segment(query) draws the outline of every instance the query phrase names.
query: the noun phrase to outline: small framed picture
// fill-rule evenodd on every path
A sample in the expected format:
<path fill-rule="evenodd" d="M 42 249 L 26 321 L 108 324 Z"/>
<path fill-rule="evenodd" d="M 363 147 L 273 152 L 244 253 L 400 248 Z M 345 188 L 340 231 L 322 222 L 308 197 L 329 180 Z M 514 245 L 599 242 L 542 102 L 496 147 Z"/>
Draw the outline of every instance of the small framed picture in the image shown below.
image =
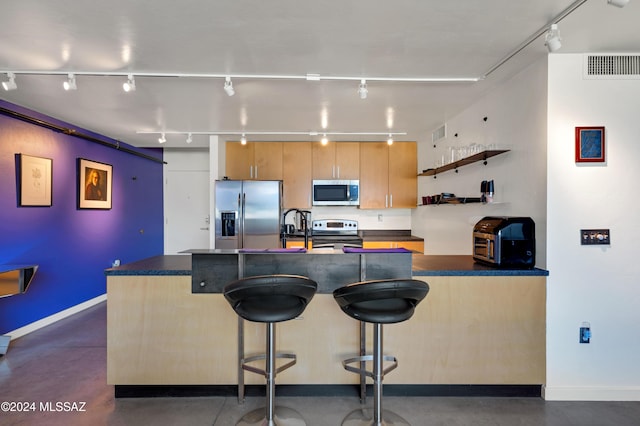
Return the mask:
<path fill-rule="evenodd" d="M 112 205 L 112 177 L 113 169 L 111 165 L 80 158 L 78 158 L 77 185 L 78 183 L 78 209 L 111 209 Z"/>
<path fill-rule="evenodd" d="M 575 163 L 590 162 L 605 162 L 605 128 L 601 126 L 599 127 L 575 127 Z"/>
<path fill-rule="evenodd" d="M 18 158 L 18 202 L 19 206 L 44 206 L 48 207 L 52 206 L 52 159 L 36 157 L 22 154 L 17 154 Z"/>

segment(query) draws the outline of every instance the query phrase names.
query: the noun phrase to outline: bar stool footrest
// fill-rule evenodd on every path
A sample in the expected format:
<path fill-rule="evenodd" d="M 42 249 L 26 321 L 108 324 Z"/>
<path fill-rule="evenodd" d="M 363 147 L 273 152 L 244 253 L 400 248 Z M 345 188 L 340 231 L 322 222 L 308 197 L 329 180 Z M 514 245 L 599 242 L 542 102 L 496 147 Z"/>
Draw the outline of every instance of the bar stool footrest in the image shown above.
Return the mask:
<path fill-rule="evenodd" d="M 247 364 L 255 361 L 266 360 L 267 354 L 260 354 L 255 356 L 247 357 L 240 360 L 242 369 L 251 372 L 262 375 L 266 378 L 268 374 L 266 370 L 255 367 Z M 276 359 L 290 359 L 292 360 L 280 366 L 275 369 L 274 376 L 285 370 L 291 367 L 296 364 L 297 359 L 296 354 L 292 353 L 276 353 L 275 356 Z"/>
<path fill-rule="evenodd" d="M 344 369 L 358 374 L 364 374 L 369 377 L 374 378 L 374 373 L 365 369 L 352 366 L 348 364 L 359 363 L 369 361 L 373 361 L 373 355 L 364 355 L 343 360 L 342 363 Z M 392 371 L 398 366 L 398 362 L 396 356 L 384 355 L 382 357 L 383 361 L 392 362 L 392 364 L 383 369 L 382 373 L 382 377 L 388 373 Z"/>

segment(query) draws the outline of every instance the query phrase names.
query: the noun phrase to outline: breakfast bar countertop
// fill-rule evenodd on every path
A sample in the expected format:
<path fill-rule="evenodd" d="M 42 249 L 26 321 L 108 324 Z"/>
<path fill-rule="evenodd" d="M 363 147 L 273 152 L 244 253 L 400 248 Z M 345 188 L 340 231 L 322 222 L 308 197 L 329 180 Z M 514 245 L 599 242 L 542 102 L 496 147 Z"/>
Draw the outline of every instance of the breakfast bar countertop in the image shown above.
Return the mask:
<path fill-rule="evenodd" d="M 432 255 L 412 254 L 412 276 L 549 276 L 549 271 L 540 268 L 528 269 L 506 269 L 496 268 L 479 264 L 474 261 L 471 255 Z M 121 266 L 105 269 L 105 275 L 191 275 L 191 255 L 160 255 L 125 264 Z"/>
<path fill-rule="evenodd" d="M 539 268 L 527 269 L 519 269 L 497 268 L 476 263 L 471 255 L 430 255 L 414 254 L 412 257 L 412 272 L 413 276 L 549 276 L 549 271 Z"/>

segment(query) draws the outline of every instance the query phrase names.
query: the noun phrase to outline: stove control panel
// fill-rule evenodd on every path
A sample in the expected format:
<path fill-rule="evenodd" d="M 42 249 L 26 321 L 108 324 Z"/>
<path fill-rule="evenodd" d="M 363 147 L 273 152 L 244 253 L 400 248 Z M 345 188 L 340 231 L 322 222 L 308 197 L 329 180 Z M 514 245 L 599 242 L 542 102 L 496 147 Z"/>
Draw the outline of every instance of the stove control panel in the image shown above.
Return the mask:
<path fill-rule="evenodd" d="M 332 234 L 340 235 L 341 234 L 356 234 L 358 230 L 358 222 L 354 220 L 332 219 L 326 219 L 322 220 L 312 220 L 312 227 L 313 233 Z"/>

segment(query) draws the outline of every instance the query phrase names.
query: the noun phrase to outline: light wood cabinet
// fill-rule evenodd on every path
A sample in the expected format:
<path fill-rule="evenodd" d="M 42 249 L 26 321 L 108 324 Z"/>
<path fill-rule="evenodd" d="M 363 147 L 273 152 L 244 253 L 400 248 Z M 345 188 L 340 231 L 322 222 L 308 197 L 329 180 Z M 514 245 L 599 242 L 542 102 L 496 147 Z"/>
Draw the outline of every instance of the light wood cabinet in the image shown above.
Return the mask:
<path fill-rule="evenodd" d="M 383 142 L 362 143 L 360 147 L 360 209 L 406 208 L 415 208 L 417 204 L 417 147 L 415 142 L 397 142 L 390 146 Z"/>
<path fill-rule="evenodd" d="M 403 248 L 414 251 L 420 253 L 424 253 L 424 245 L 423 241 L 364 241 L 363 244 L 363 248 Z"/>
<path fill-rule="evenodd" d="M 340 179 L 355 180 L 359 179 L 360 167 L 360 142 L 330 142 L 324 146 L 318 143 L 313 143 L 313 179 Z"/>
<path fill-rule="evenodd" d="M 225 176 L 231 179 L 256 180 L 283 180 L 283 142 L 248 142 L 245 146 L 238 142 L 226 142 Z"/>
<path fill-rule="evenodd" d="M 311 171 L 312 167 L 312 149 L 311 142 L 288 142 L 283 144 L 283 208 L 295 208 L 306 209 L 311 207 L 312 175 Z"/>

